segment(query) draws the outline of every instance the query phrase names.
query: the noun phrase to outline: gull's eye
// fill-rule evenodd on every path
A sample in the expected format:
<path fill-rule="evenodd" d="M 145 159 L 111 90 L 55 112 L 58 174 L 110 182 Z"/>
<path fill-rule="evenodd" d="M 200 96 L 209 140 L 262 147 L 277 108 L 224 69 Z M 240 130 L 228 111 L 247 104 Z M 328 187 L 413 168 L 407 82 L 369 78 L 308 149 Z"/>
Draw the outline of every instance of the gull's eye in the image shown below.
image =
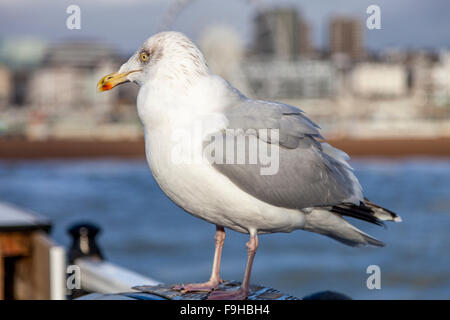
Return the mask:
<path fill-rule="evenodd" d="M 146 52 L 141 52 L 140 54 L 140 58 L 141 62 L 146 62 L 149 58 L 149 54 Z"/>

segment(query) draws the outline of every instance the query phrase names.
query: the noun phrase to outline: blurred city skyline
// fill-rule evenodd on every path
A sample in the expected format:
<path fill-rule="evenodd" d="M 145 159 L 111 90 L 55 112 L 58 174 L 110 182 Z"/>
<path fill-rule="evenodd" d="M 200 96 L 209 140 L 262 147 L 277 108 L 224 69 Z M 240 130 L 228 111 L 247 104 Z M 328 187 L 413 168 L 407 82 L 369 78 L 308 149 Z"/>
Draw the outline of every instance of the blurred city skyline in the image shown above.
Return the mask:
<path fill-rule="evenodd" d="M 339 1 L 327 7 L 300 3 L 246 0 L 228 2 L 223 11 L 221 1 L 182 0 L 162 2 L 155 0 L 149 4 L 134 0 L 125 7 L 117 1 L 108 2 L 101 0 L 93 6 L 83 0 L 77 2 L 81 10 L 81 30 L 69 30 L 66 26 L 68 2 L 64 1 L 51 8 L 45 0 L 39 8 L 19 2 L 3 1 L 1 15 L 0 25 L 11 23 L 0 31 L 0 136 L 40 140 L 53 139 L 137 139 L 143 137 L 135 106 L 138 87 L 132 84 L 122 86 L 104 95 L 95 91 L 97 81 L 103 76 L 118 69 L 131 52 L 140 47 L 142 40 L 157 32 L 165 24 L 192 37 L 204 54 L 212 71 L 230 82 L 244 94 L 253 98 L 278 101 L 299 107 L 321 126 L 325 135 L 336 137 L 370 138 L 393 137 L 450 137 L 450 50 L 440 38 L 450 31 L 450 21 L 443 22 L 437 5 L 433 9 L 410 5 L 400 10 L 399 1 L 392 5 L 382 1 L 377 4 L 381 10 L 381 30 L 369 30 L 366 25 L 368 2 Z M 371 50 L 375 33 L 387 39 L 396 39 L 394 46 Z M 420 33 L 415 27 L 433 31 L 434 37 Z M 24 18 L 34 8 L 35 13 L 29 20 Z M 436 45 L 423 48 L 427 40 Z M 323 41 L 321 46 L 316 40 L 319 33 Z M 244 20 L 249 25 L 245 28 L 239 28 Z M 408 38 L 400 35 L 408 28 Z M 321 11 L 320 18 L 313 14 L 315 10 Z M 425 21 L 436 28 L 424 27 Z M 249 32 L 247 42 L 242 36 Z M 409 21 L 401 20 L 408 15 Z"/>
<path fill-rule="evenodd" d="M 405 0 L 391 1 L 383 0 L 377 1 L 353 0 L 326 2 L 252 0 L 235 0 L 226 2 L 205 0 L 150 1 L 134 0 L 125 2 L 100 0 L 95 2 L 85 0 L 56 2 L 48 0 L 33 2 L 22 0 L 0 0 L 0 39 L 25 36 L 41 38 L 49 42 L 56 42 L 84 38 L 106 42 L 118 47 L 125 54 L 132 52 L 147 38 L 162 29 L 181 31 L 198 41 L 206 27 L 213 25 L 226 25 L 234 29 L 247 47 L 252 45 L 254 29 L 253 20 L 259 10 L 276 7 L 288 7 L 296 9 L 310 23 L 313 47 L 324 49 L 328 44 L 328 20 L 336 15 L 346 15 L 355 17 L 365 24 L 367 7 L 373 3 L 381 8 L 381 30 L 364 30 L 367 50 L 377 50 L 388 48 L 416 49 L 421 48 L 437 50 L 450 47 L 450 21 L 447 14 L 450 4 L 444 0 L 411 3 Z M 81 7 L 81 30 L 68 30 L 65 23 L 68 16 L 65 9 L 73 3 Z"/>

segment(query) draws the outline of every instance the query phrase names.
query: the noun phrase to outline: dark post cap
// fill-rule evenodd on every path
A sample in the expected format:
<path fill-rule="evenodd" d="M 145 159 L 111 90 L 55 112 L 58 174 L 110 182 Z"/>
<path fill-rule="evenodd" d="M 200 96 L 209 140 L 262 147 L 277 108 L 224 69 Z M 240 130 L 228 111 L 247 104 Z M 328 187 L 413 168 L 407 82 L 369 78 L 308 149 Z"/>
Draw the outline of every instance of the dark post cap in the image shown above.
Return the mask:
<path fill-rule="evenodd" d="M 74 224 L 68 228 L 67 232 L 71 235 L 72 239 L 72 244 L 69 253 L 68 257 L 70 263 L 74 263 L 75 260 L 82 257 L 96 257 L 102 260 L 104 259 L 103 255 L 96 241 L 96 236 L 102 231 L 99 227 L 94 224 L 87 222 L 82 222 Z"/>
<path fill-rule="evenodd" d="M 312 294 L 304 297 L 303 300 L 352 300 L 350 297 L 344 294 L 337 292 L 326 290 L 328 291 L 323 291 Z"/>

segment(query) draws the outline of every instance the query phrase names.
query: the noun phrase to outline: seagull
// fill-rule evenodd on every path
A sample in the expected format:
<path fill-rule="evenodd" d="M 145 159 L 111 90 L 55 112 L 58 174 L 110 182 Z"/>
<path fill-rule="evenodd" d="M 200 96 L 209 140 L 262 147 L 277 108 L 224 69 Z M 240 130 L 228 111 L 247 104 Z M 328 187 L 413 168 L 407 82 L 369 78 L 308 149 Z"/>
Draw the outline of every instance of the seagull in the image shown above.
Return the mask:
<path fill-rule="evenodd" d="M 370 245 L 385 246 L 382 242 L 361 231 L 349 223 L 344 216 L 362 220 L 382 226 L 385 221 L 401 222 L 397 214 L 373 203 L 363 196 L 362 189 L 348 162 L 349 158 L 346 153 L 331 146 L 319 132 L 320 128 L 299 109 L 283 103 L 255 100 L 247 97 L 225 80 L 211 72 L 201 51 L 188 37 L 178 32 L 163 32 L 151 36 L 116 72 L 102 78 L 96 87 L 100 91 L 109 90 L 122 83 L 133 82 L 140 86 L 137 98 L 137 111 L 144 128 L 146 157 L 150 170 L 161 189 L 172 201 L 187 212 L 216 226 L 214 239 L 215 249 L 211 275 L 207 282 L 184 284 L 173 287 L 184 292 L 201 291 L 209 292 L 208 299 L 244 299 L 248 297 L 252 267 L 259 241 L 257 235 L 302 230 L 322 234 L 350 246 Z M 225 228 L 249 235 L 246 264 L 242 284 L 237 290 L 220 291 L 221 276 L 220 272 L 221 256 L 225 238 Z"/>

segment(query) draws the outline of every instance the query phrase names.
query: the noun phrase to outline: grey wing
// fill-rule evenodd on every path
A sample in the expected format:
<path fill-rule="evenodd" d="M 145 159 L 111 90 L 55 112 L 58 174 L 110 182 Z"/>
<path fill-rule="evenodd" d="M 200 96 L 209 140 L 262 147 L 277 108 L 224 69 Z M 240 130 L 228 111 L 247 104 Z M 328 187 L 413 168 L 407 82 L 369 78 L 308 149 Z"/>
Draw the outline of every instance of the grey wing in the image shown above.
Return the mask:
<path fill-rule="evenodd" d="M 226 112 L 226 116 L 229 121 L 228 129 L 279 129 L 279 143 L 286 148 L 297 148 L 300 141 L 304 136 L 309 136 L 323 139 L 319 131 L 320 127 L 304 115 L 303 111 L 295 107 L 288 105 L 274 102 L 262 101 L 258 100 L 244 99 L 238 104 L 229 108 Z"/>
<path fill-rule="evenodd" d="M 240 104 L 228 109 L 226 115 L 229 122 L 228 129 L 233 129 L 221 133 L 225 142 L 222 147 L 224 155 L 230 148 L 225 147 L 233 142 L 234 152 L 243 152 L 237 148 L 237 139 L 243 136 L 249 140 L 257 135 L 258 149 L 258 156 L 262 150 L 272 150 L 265 162 L 259 157 L 255 164 L 249 161 L 253 145 L 249 142 L 244 145 L 245 160 L 243 164 L 234 162 L 227 165 L 225 157 L 222 161 L 213 161 L 212 166 L 226 176 L 241 189 L 259 199 L 276 206 L 299 209 L 312 207 L 336 205 L 343 203 L 351 203 L 358 204 L 363 201 L 361 188 L 358 182 L 346 160 L 346 154 L 324 143 L 319 142 L 316 138 L 321 138 L 319 127 L 304 115 L 302 111 L 294 107 L 282 104 L 262 101 L 246 100 Z M 279 134 L 278 143 L 274 143 L 273 136 L 269 134 L 261 135 L 260 133 L 268 129 L 278 129 Z M 204 142 L 211 147 L 216 139 L 208 139 Z"/>

